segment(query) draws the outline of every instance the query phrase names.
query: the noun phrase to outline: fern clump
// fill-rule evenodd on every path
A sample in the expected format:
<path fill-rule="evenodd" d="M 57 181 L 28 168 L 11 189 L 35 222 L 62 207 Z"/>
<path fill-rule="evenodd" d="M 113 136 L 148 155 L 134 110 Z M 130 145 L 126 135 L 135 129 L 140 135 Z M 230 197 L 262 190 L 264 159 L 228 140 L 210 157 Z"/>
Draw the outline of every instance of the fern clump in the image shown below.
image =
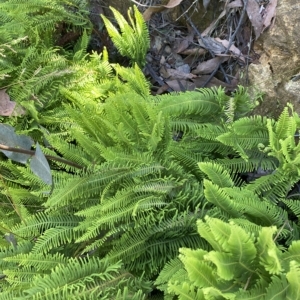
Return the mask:
<path fill-rule="evenodd" d="M 132 64 L 137 63 L 140 67 L 144 67 L 145 63 L 146 54 L 150 46 L 150 40 L 148 31 L 146 23 L 144 20 L 142 15 L 139 11 L 136 6 L 133 6 L 133 10 L 131 9 L 128 10 L 128 14 L 129 24 L 126 20 L 122 15 L 122 14 L 115 9 L 110 7 L 118 24 L 120 28 L 121 34 L 117 29 L 104 15 L 101 15 L 107 30 L 113 42 L 119 51 L 121 55 L 128 57 L 131 60 Z"/>
<path fill-rule="evenodd" d="M 192 299 L 203 299 L 217 297 L 236 299 L 253 295 L 267 298 L 276 290 L 280 294 L 286 288 L 290 298 L 295 297 L 298 273 L 299 203 L 297 190 L 291 194 L 299 180 L 299 146 L 293 138 L 299 129 L 299 116 L 290 108 L 284 110 L 278 121 L 259 116 L 247 116 L 254 105 L 245 88 L 239 86 L 233 95 L 227 95 L 223 89 L 201 89 L 196 91 L 155 96 L 150 95 L 150 85 L 142 72 L 149 43 L 147 27 L 136 7 L 128 17 L 129 22 L 114 10 L 120 32 L 104 17 L 104 22 L 120 53 L 129 57 L 132 64 L 129 68 L 110 63 L 106 49 L 101 53 L 87 53 L 91 29 L 84 1 L 60 2 L 56 1 L 24 2 L 17 7 L 14 0 L 1 2 L 0 10 L 3 17 L 1 30 L 1 87 L 6 89 L 10 98 L 23 106 L 25 115 L 1 119 L 7 124 L 0 126 L 1 153 L 0 174 L 0 230 L 4 237 L 0 243 L 0 299 L 150 299 L 154 281 L 169 299 L 187 294 Z M 57 40 L 59 35 L 64 33 L 65 26 L 78 36 L 72 45 L 61 45 Z M 31 28 L 17 26 L 26 19 Z M 258 169 L 263 175 L 255 179 Z M 195 273 L 194 266 L 199 266 L 200 271 Z"/>
<path fill-rule="evenodd" d="M 161 273 L 155 283 L 164 291 L 166 299 L 172 299 L 176 294 L 179 298 L 186 297 L 193 299 L 211 299 L 217 297 L 221 299 L 247 299 L 251 298 L 264 299 L 297 299 L 299 287 L 299 271 L 300 263 L 299 258 L 300 242 L 296 241 L 288 248 L 283 251 L 278 248 L 274 236 L 280 229 L 273 227 L 257 227 L 254 232 L 251 227 L 247 230 L 239 226 L 234 218 L 228 223 L 215 218 L 206 217 L 204 222 L 200 219 L 197 223 L 199 233 L 211 246 L 211 250 L 181 248 L 179 257 L 170 262 Z"/>

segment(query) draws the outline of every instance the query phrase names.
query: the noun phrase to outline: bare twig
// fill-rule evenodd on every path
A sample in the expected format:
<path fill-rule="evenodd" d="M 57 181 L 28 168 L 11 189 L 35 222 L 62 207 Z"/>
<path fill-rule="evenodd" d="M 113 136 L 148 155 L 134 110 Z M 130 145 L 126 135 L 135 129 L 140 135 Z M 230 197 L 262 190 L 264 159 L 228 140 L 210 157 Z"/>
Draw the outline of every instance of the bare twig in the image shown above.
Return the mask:
<path fill-rule="evenodd" d="M 0 145 L 0 149 L 2 150 L 14 152 L 18 153 L 27 154 L 31 156 L 33 156 L 35 155 L 35 151 L 33 150 L 28 150 L 20 148 L 9 147 L 5 145 L 1 144 Z M 81 169 L 84 167 L 78 164 L 56 156 L 48 155 L 45 154 L 45 157 L 48 159 L 61 162 L 67 165 L 69 165 L 79 169 Z"/>

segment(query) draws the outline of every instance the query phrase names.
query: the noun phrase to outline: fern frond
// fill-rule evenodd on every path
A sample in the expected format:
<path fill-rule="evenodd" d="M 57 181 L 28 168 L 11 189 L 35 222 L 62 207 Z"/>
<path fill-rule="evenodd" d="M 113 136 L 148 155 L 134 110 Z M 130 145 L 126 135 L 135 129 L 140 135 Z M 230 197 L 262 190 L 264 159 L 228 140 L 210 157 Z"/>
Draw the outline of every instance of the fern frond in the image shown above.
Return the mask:
<path fill-rule="evenodd" d="M 16 225 L 12 228 L 12 232 L 24 238 L 32 238 L 41 235 L 45 231 L 49 229 L 62 226 L 71 227 L 75 227 L 81 219 L 81 218 L 70 214 L 52 215 L 44 212 L 40 212 L 33 215 L 28 218 L 22 223 Z"/>
<path fill-rule="evenodd" d="M 168 95 L 166 96 L 159 96 L 158 99 L 160 101 L 158 105 L 158 109 L 175 117 L 181 117 L 196 116 L 197 114 L 199 121 L 202 117 L 204 121 L 207 117 L 211 121 L 212 121 L 220 116 L 221 112 L 221 108 L 216 98 L 218 92 L 214 90 L 208 89 L 203 89 L 199 92 L 189 92 L 176 94 L 173 96 Z"/>
<path fill-rule="evenodd" d="M 118 11 L 111 7 L 110 7 L 118 24 L 120 28 L 121 34 L 114 26 L 106 17 L 102 15 L 102 18 L 108 32 L 113 42 L 121 54 L 121 55 L 129 57 L 133 63 L 137 63 L 140 67 L 144 67 L 146 53 L 149 47 L 150 41 L 147 27 L 145 22 L 141 14 L 135 6 L 133 7 L 135 22 L 134 21 L 130 14 L 130 10 L 128 11 L 128 15 L 131 25 L 131 27 L 123 16 Z"/>
<path fill-rule="evenodd" d="M 198 163 L 198 165 L 202 172 L 203 172 L 208 176 L 210 180 L 220 187 L 231 187 L 235 184 L 234 183 L 231 178 L 229 173 L 221 166 L 213 163 L 207 162 L 201 162 L 203 163 Z"/>

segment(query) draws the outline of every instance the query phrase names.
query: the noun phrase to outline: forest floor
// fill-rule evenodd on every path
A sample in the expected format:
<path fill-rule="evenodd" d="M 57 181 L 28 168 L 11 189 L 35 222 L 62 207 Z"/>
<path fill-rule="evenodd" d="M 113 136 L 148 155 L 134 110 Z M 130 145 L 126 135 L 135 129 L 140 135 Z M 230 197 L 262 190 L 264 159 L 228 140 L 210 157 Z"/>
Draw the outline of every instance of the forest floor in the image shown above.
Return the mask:
<path fill-rule="evenodd" d="M 147 65 L 144 71 L 152 83 L 152 94 L 160 94 L 173 91 L 185 91 L 205 87 L 223 87 L 228 92 L 233 92 L 238 84 L 248 85 L 248 66 L 252 63 L 258 63 L 259 56 L 253 49 L 254 41 L 270 24 L 275 12 L 275 8 L 270 2 L 262 3 L 256 0 L 240 0 L 228 1 L 206 0 L 194 0 L 141 1 L 127 1 L 128 3 L 137 5 L 148 24 L 150 36 L 150 47 L 147 57 Z M 114 53 L 113 45 L 107 41 L 107 36 L 101 32 L 97 35 L 102 38 L 97 44 L 107 46 L 110 53 Z M 125 15 L 129 6 L 124 8 L 124 2 L 118 7 L 114 7 Z M 102 6 L 99 11 L 107 13 L 107 6 Z M 117 63 L 123 60 L 116 55 Z M 118 3 L 113 1 L 109 1 L 111 5 Z"/>

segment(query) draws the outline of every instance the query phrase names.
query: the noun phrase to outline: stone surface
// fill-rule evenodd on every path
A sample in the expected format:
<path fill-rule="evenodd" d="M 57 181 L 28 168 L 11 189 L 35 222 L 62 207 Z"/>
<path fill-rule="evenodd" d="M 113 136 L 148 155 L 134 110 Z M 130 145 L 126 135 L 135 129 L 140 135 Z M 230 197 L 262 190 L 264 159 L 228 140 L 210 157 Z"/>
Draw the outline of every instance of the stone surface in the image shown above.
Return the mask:
<path fill-rule="evenodd" d="M 254 51 L 260 55 L 258 64 L 251 64 L 249 67 L 249 77 L 250 89 L 255 89 L 265 93 L 264 102 L 256 109 L 256 113 L 273 117 L 277 117 L 288 102 L 293 103 L 296 112 L 300 113 L 300 80 L 297 76 L 300 70 L 300 4 L 299 0 L 279 0 L 277 6 L 276 17 L 274 25 L 264 32 L 255 43 Z"/>

